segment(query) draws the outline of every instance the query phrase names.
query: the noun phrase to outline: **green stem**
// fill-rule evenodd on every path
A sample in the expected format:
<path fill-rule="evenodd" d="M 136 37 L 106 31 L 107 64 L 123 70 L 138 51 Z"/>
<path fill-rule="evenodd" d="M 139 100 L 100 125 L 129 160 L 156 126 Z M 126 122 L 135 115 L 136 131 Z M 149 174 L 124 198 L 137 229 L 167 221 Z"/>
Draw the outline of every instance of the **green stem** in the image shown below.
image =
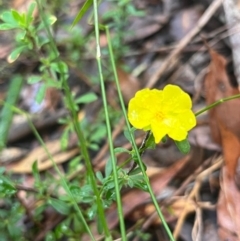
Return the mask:
<path fill-rule="evenodd" d="M 104 108 L 107 131 L 110 152 L 113 171 L 114 182 L 115 186 L 116 199 L 118 212 L 120 227 L 122 240 L 125 241 L 126 239 L 126 233 L 123 213 L 121 200 L 120 189 L 118 181 L 118 173 L 116 165 L 116 158 L 115 156 L 113 143 L 111 133 L 110 119 L 109 117 L 107 101 L 106 96 L 105 86 L 103 78 L 101 60 L 101 53 L 99 35 L 99 26 L 98 19 L 97 4 L 97 0 L 93 0 L 94 8 L 94 21 L 96 40 L 96 59 L 97 61 L 100 80 L 100 83 L 102 95 L 103 104 Z"/>
<path fill-rule="evenodd" d="M 117 73 L 116 66 L 114 59 L 110 36 L 108 27 L 106 27 L 107 39 L 108 39 L 109 51 L 112 64 L 113 71 L 119 98 L 122 109 L 129 133 L 130 133 L 131 141 L 133 144 L 134 149 L 137 155 L 138 161 L 139 161 L 139 165 L 143 174 L 143 177 L 145 181 L 150 195 L 155 206 L 156 210 L 171 241 L 175 241 L 175 240 L 168 226 L 160 209 L 150 184 L 149 179 L 146 173 L 136 144 L 134 138 L 132 134 L 130 125 L 128 121 L 127 115 L 122 95 L 120 88 L 119 81 Z"/>
<path fill-rule="evenodd" d="M 197 116 L 214 107 L 218 105 L 227 101 L 229 101 L 235 99 L 240 98 L 240 94 L 236 94 L 238 95 L 234 95 L 229 97 L 223 98 L 207 106 L 199 111 L 198 110 L 195 114 L 195 116 Z"/>

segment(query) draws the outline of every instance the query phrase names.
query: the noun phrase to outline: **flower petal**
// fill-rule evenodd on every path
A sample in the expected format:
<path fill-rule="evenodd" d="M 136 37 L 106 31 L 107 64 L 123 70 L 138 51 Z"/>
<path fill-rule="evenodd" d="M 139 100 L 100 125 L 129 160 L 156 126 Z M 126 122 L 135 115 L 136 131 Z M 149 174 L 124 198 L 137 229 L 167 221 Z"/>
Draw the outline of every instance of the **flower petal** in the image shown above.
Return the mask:
<path fill-rule="evenodd" d="M 165 108 L 165 109 L 169 109 L 173 110 L 177 112 L 180 110 L 187 109 L 191 109 L 192 105 L 191 99 L 189 95 L 186 93 L 179 87 L 175 85 L 167 85 L 163 90 L 164 100 L 163 100 Z"/>
<path fill-rule="evenodd" d="M 186 110 L 186 111 L 179 113 L 179 115 L 175 117 L 175 121 L 170 130 L 168 134 L 172 139 L 179 141 L 186 139 L 187 135 L 187 132 L 191 129 L 196 125 L 196 118 L 192 111 L 190 110 Z"/>
<path fill-rule="evenodd" d="M 180 113 L 178 117 L 178 121 L 180 122 L 182 127 L 186 129 L 187 131 L 191 130 L 195 125 L 196 127 L 196 117 L 192 111 L 191 110 L 187 110 L 185 111 Z"/>
<path fill-rule="evenodd" d="M 153 134 L 155 141 L 155 143 L 159 143 L 162 139 L 168 132 L 169 130 L 168 126 L 167 126 L 162 122 L 152 121 L 151 128 L 151 130 Z"/>
<path fill-rule="evenodd" d="M 186 130 L 183 128 L 179 126 L 177 127 L 176 125 L 175 127 L 170 129 L 169 134 L 168 132 L 169 137 L 175 140 L 180 141 L 185 140 L 187 138 L 187 134 L 188 134 Z"/>
<path fill-rule="evenodd" d="M 162 91 L 156 90 L 143 89 L 143 90 L 138 91 L 135 96 L 135 97 L 130 100 L 128 108 L 128 118 L 131 124 L 136 128 L 140 129 L 149 130 L 151 121 L 156 111 L 156 107 L 160 105 L 162 98 Z"/>
<path fill-rule="evenodd" d="M 134 98 L 131 99 L 129 103 L 128 110 L 128 118 L 130 122 L 135 128 L 142 129 L 150 125 L 151 115 L 151 113 L 147 107 L 147 103 L 149 100 L 147 99 L 149 95 L 149 89 L 144 89 L 142 90 L 137 92 Z"/>

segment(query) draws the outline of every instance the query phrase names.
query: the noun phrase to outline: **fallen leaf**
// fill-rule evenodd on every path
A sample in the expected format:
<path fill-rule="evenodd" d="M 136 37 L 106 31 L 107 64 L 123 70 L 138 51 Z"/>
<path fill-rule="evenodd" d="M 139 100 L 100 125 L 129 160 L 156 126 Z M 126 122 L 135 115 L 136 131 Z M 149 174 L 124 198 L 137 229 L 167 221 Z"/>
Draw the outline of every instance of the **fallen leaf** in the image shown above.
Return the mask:
<path fill-rule="evenodd" d="M 4 163 L 8 163 L 16 161 L 22 158 L 27 154 L 27 150 L 25 149 L 14 147 L 9 147 L 11 148 L 6 148 L 0 152 L 0 163 L 2 164 Z"/>
<path fill-rule="evenodd" d="M 222 169 L 222 174 L 221 189 L 220 191 L 217 209 L 219 228 L 219 236 L 222 241 L 229 240 L 234 241 L 240 239 L 240 208 L 239 204 L 240 196 L 240 173 L 239 169 L 240 155 L 240 99 L 235 99 L 220 104 L 209 111 L 210 125 L 213 137 L 216 142 L 222 145 L 225 165 Z M 231 86 L 226 70 L 226 66 L 227 62 L 225 58 L 214 51 L 210 49 L 211 61 L 209 68 L 209 72 L 206 76 L 205 83 L 206 99 L 208 104 L 212 104 L 214 102 L 223 98 L 238 94 L 239 94 L 239 90 Z"/>
<path fill-rule="evenodd" d="M 7 166 L 7 170 L 8 170 L 15 173 L 31 173 L 32 171 L 32 166 L 35 161 L 37 161 L 38 165 L 38 170 L 41 171 L 46 170 L 52 167 L 53 165 L 52 161 L 49 159 L 47 154 L 42 146 L 41 146 L 34 149 L 24 158 L 18 162 L 17 162 L 12 165 Z M 61 144 L 59 140 L 54 140 L 56 141 L 47 142 L 45 143 L 47 148 L 53 157 L 53 159 L 56 164 L 59 164 L 64 162 L 75 156 L 79 152 L 79 148 L 76 148 L 68 150 L 64 152 L 61 151 Z"/>
<path fill-rule="evenodd" d="M 119 81 L 121 91 L 125 103 L 128 103 L 129 101 L 135 94 L 140 88 L 140 84 L 137 78 L 135 77 L 130 73 L 128 73 L 120 67 L 117 67 L 117 73 Z M 115 86 L 114 81 L 108 90 L 107 95 L 108 93 L 108 98 L 112 106 L 118 106 L 118 104 L 116 102 L 117 91 Z"/>
<path fill-rule="evenodd" d="M 217 213 L 219 228 L 219 236 L 222 241 L 228 240 L 231 241 L 240 240 L 240 207 L 239 203 L 240 197 L 240 193 L 235 184 L 233 179 L 228 178 L 226 167 L 223 167 L 222 172 L 222 179 L 220 183 L 221 185 L 221 191 L 218 202 L 217 209 Z"/>
<path fill-rule="evenodd" d="M 239 156 L 240 158 L 240 99 L 234 99 L 223 103 L 209 110 L 210 124 L 212 135 L 214 139 L 217 143 L 222 145 L 225 162 L 229 176 L 232 178 L 240 179 L 239 177 L 235 177 Z M 206 76 L 205 81 L 206 101 L 208 105 L 214 102 L 223 98 L 238 94 L 240 93 L 237 88 L 233 88 L 230 84 L 229 78 L 226 71 L 226 66 L 227 62 L 225 58 L 214 51 L 210 49 L 211 61 L 208 74 Z M 236 182 L 240 182 L 240 180 Z"/>
<path fill-rule="evenodd" d="M 184 198 L 177 198 L 171 205 L 164 207 L 163 206 L 161 210 L 166 221 L 167 222 L 177 221 L 176 220 L 181 214 L 183 209 L 187 207 L 186 213 L 192 213 L 195 211 L 196 207 L 196 203 L 192 200 L 187 200 Z M 153 204 L 149 204 L 142 208 L 143 209 L 138 209 L 132 213 L 130 218 L 131 220 L 136 221 L 142 218 L 142 217 L 146 217 L 151 215 L 155 212 L 156 212 L 155 206 Z M 158 225 L 162 223 L 158 216 L 156 216 L 155 220 L 151 220 L 153 225 Z"/>
<path fill-rule="evenodd" d="M 167 23 L 169 19 L 168 16 L 161 15 L 157 14 L 158 15 L 147 15 L 144 17 L 134 17 L 130 18 L 131 23 L 130 24 L 128 29 L 127 30 L 127 34 L 124 40 L 127 44 L 128 43 L 144 39 L 145 38 L 150 36 L 158 31 Z"/>

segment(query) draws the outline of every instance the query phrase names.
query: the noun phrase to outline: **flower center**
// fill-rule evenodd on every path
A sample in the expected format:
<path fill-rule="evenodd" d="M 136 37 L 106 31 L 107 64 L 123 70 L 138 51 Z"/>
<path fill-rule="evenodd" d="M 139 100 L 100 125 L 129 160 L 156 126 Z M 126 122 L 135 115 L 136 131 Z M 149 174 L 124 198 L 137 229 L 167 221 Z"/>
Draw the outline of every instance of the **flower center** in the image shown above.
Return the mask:
<path fill-rule="evenodd" d="M 159 121 L 162 121 L 163 120 L 165 116 L 164 115 L 161 111 L 157 111 L 159 112 L 156 112 L 155 118 Z"/>

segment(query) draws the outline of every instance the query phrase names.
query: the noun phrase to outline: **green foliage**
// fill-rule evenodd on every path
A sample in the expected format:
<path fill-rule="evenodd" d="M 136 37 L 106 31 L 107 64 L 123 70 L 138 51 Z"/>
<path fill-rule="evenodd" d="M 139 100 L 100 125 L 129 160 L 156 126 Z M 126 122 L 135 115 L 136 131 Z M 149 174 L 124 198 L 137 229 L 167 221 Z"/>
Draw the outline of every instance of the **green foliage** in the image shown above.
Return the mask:
<path fill-rule="evenodd" d="M 41 103 L 45 96 L 46 90 L 50 87 L 61 88 L 61 81 L 58 80 L 57 75 L 62 69 L 66 76 L 68 73 L 68 68 L 66 64 L 62 61 L 58 63 L 56 61 L 56 54 L 51 49 L 49 43 L 51 41 L 42 34 L 45 30 L 45 28 L 53 25 L 57 21 L 56 17 L 51 15 L 52 14 L 47 14 L 45 20 L 46 25 L 41 21 L 37 25 L 33 15 L 36 8 L 36 3 L 33 2 L 26 13 L 21 13 L 15 10 L 6 11 L 1 14 L 1 20 L 4 22 L 0 24 L 0 30 L 7 30 L 16 29 L 15 47 L 9 55 L 7 61 L 11 63 L 17 60 L 22 53 L 29 56 L 34 61 L 40 61 L 41 63 L 39 70 L 40 74 L 38 75 L 29 76 L 28 81 L 29 84 L 33 84 L 42 81 L 43 83 L 39 89 L 36 98 L 37 103 Z M 47 52 L 46 56 L 42 53 Z"/>
<path fill-rule="evenodd" d="M 1 235 L 0 236 L 0 240 L 3 241 L 14 240 L 12 241 L 18 240 L 23 241 L 28 240 L 23 236 L 26 236 L 22 234 L 24 234 L 23 225 L 20 224 L 23 222 L 24 213 L 25 211 L 21 205 L 18 201 L 12 198 L 6 198 L 2 200 L 4 203 L 5 207 L 0 209 L 0 219 L 2 220 L 0 223 L 0 231 Z"/>
<path fill-rule="evenodd" d="M 15 185 L 11 180 L 10 178 L 5 175 L 4 175 L 3 171 L 5 170 L 3 169 L 2 168 L 0 175 L 0 197 L 4 197 L 11 196 L 16 193 L 17 190 L 16 189 Z"/>
<path fill-rule="evenodd" d="M 93 0 L 87 0 L 82 7 L 75 18 L 72 24 L 71 28 L 73 28 L 82 18 L 85 14 L 88 9 L 92 6 Z"/>
<path fill-rule="evenodd" d="M 114 52 L 114 56 L 117 60 L 122 56 L 129 52 L 129 48 L 124 43 L 124 39 L 128 36 L 134 34 L 131 32 L 126 30 L 129 25 L 129 16 L 143 16 L 146 14 L 142 11 L 140 11 L 136 9 L 131 0 L 108 0 L 111 2 L 116 3 L 111 11 L 107 12 L 103 15 L 103 20 L 104 22 L 108 22 L 108 27 L 115 33 L 111 41 L 112 41 L 113 48 Z M 103 54 L 108 54 L 108 53 L 107 49 Z"/>
<path fill-rule="evenodd" d="M 175 143 L 181 153 L 182 152 L 184 154 L 190 153 L 189 152 L 191 147 L 188 140 L 186 139 L 182 141 L 175 141 Z"/>
<path fill-rule="evenodd" d="M 97 100 L 97 95 L 94 93 L 89 93 L 85 94 L 76 99 L 75 98 L 75 103 L 78 104 L 85 104 L 90 103 L 96 100 Z"/>
<path fill-rule="evenodd" d="M 8 135 L 8 132 L 11 124 L 12 122 L 13 114 L 13 110 L 10 108 L 11 106 L 16 104 L 20 93 L 23 81 L 23 78 L 20 76 L 15 76 L 11 81 L 8 92 L 5 104 L 1 112 L 0 117 L 0 152 L 5 146 Z"/>

